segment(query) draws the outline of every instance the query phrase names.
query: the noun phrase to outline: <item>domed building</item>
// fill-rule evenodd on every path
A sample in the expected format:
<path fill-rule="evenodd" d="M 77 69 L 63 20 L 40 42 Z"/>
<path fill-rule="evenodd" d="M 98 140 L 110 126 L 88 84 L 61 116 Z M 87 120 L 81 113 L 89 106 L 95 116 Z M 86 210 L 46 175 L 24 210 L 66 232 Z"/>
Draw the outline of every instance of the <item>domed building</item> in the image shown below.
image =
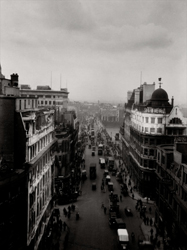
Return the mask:
<path fill-rule="evenodd" d="M 158 155 L 159 144 L 161 146 L 165 145 L 166 150 L 172 148 L 177 137 L 181 138 L 183 136 L 187 137 L 187 122 L 178 106 L 174 106 L 174 100 L 173 96 L 170 104 L 169 99 L 167 92 L 161 88 L 161 82 L 159 88 L 155 90 L 155 83 L 151 84 L 145 83 L 132 91 L 128 91 L 127 96 L 127 102 L 124 107 L 124 119 L 123 124 L 120 130 L 122 141 L 122 158 L 139 193 L 144 197 L 148 197 L 152 200 L 156 200 L 157 210 L 160 211 L 161 207 L 159 207 L 161 203 L 160 192 L 165 192 L 170 184 L 168 181 L 164 182 L 162 181 L 164 171 L 161 170 L 163 165 L 168 170 L 171 159 L 171 155 L 168 151 L 168 160 L 162 154 Z M 180 170 L 180 176 L 186 176 L 186 184 L 185 191 L 183 191 L 183 196 L 187 197 L 187 167 Z M 185 152 L 185 147 L 180 145 L 180 148 L 178 148 L 181 152 Z M 176 159 L 182 159 L 178 154 Z M 185 217 L 185 212 L 183 211 L 183 218 Z M 183 159 L 187 159 L 187 155 Z M 173 199 L 173 205 L 175 202 Z M 171 209 L 176 210 L 173 207 Z M 186 219 L 187 217 L 187 211 L 186 213 Z M 168 188 L 173 188 L 172 186 Z"/>
<path fill-rule="evenodd" d="M 143 196 L 154 198 L 155 196 L 155 191 L 154 187 L 155 179 L 156 159 L 157 155 L 156 151 L 157 145 L 164 144 L 173 144 L 176 136 L 186 135 L 186 126 L 187 122 L 184 117 L 178 106 L 174 107 L 174 99 L 172 98 L 170 104 L 167 92 L 159 86 L 159 88 L 155 90 L 155 83 L 151 84 L 145 83 L 138 88 L 128 92 L 128 99 L 124 109 L 124 118 L 123 125 L 120 129 L 122 137 L 122 146 L 123 158 L 133 179 Z"/>

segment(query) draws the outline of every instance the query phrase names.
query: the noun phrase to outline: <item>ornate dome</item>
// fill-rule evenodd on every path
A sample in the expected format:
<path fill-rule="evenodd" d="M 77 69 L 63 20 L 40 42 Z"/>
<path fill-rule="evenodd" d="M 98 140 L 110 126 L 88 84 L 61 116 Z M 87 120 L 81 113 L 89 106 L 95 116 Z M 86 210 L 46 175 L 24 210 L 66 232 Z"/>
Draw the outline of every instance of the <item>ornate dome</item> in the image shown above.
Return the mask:
<path fill-rule="evenodd" d="M 168 95 L 166 91 L 164 90 L 165 89 L 159 88 L 155 90 L 152 95 L 151 100 L 152 101 L 168 101 L 169 99 L 168 100 Z"/>

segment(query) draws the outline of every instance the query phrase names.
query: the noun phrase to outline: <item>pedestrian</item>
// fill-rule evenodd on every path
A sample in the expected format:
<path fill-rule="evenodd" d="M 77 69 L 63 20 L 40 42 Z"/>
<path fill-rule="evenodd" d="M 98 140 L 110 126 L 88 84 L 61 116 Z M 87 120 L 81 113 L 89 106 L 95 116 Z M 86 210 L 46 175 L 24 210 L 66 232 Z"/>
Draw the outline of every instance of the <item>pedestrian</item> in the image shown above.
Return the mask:
<path fill-rule="evenodd" d="M 107 209 L 104 205 L 104 213 L 106 214 Z"/>
<path fill-rule="evenodd" d="M 63 227 L 64 227 L 64 231 L 66 231 L 67 226 L 66 222 L 64 222 Z"/>
<path fill-rule="evenodd" d="M 147 217 L 147 225 L 149 225 L 149 217 Z"/>
<path fill-rule="evenodd" d="M 132 192 L 132 197 L 134 200 L 134 194 Z"/>
<path fill-rule="evenodd" d="M 151 217 L 150 220 L 150 226 L 152 226 L 153 221 Z"/>
<path fill-rule="evenodd" d="M 149 209 L 150 215 L 152 211 L 152 208 L 150 206 Z"/>
<path fill-rule="evenodd" d="M 145 216 L 143 220 L 145 225 L 146 225 L 146 218 Z"/>
<path fill-rule="evenodd" d="M 69 220 L 71 216 L 71 212 L 69 211 L 68 211 L 68 218 Z"/>
<path fill-rule="evenodd" d="M 60 231 L 62 231 L 62 221 L 63 220 L 59 219 L 59 223 Z"/>
<path fill-rule="evenodd" d="M 151 228 L 150 232 L 153 237 L 153 228 Z"/>
<path fill-rule="evenodd" d="M 122 195 L 120 195 L 120 200 L 122 203 Z"/>
<path fill-rule="evenodd" d="M 157 247 L 160 248 L 160 241 L 157 242 Z"/>

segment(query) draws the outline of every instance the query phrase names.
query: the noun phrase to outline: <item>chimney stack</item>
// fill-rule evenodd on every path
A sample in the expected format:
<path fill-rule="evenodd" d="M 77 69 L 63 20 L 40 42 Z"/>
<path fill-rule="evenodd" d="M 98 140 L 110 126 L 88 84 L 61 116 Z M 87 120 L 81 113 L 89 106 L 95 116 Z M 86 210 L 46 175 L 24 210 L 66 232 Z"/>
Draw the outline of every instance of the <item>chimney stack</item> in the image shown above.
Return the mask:
<path fill-rule="evenodd" d="M 12 86 L 17 87 L 18 87 L 18 82 L 19 82 L 18 78 L 19 78 L 18 74 L 12 74 L 11 76 L 11 80 Z"/>

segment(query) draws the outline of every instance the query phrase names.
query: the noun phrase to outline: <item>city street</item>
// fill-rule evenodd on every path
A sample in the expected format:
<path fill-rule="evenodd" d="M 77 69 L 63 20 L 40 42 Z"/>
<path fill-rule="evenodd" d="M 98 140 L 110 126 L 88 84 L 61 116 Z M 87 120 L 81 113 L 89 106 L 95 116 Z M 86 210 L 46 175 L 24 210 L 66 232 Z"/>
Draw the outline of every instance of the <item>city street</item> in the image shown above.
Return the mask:
<path fill-rule="evenodd" d="M 99 163 L 99 158 L 96 146 L 96 155 L 91 157 L 91 150 L 87 146 L 85 150 L 85 169 L 87 170 L 87 174 L 88 178 L 82 184 L 82 195 L 78 197 L 78 199 L 75 204 L 76 208 L 69 219 L 63 215 L 63 208 L 69 206 L 67 205 L 59 206 L 62 220 L 66 222 L 69 228 L 70 232 L 69 236 L 68 241 L 67 249 L 103 249 L 101 250 L 109 249 L 113 250 L 118 249 L 117 240 L 117 235 L 115 229 L 111 229 L 108 222 L 109 216 L 108 214 L 109 202 L 108 200 L 109 194 L 108 188 L 105 192 L 101 191 L 101 186 L 103 175 L 104 169 L 101 169 Z M 142 221 L 139 216 L 139 213 L 135 209 L 136 200 L 133 200 L 131 197 L 127 196 L 122 198 L 122 202 L 119 202 L 120 208 L 120 216 L 124 219 L 129 235 L 133 232 L 135 233 L 135 239 L 132 243 L 130 236 L 130 243 L 129 247 L 134 250 L 138 249 L 138 238 L 143 236 L 140 225 L 141 225 Z M 96 180 L 90 180 L 89 175 L 89 167 L 90 163 L 97 163 L 97 176 Z M 116 177 L 111 175 L 111 180 L 114 184 L 114 193 L 120 194 L 120 184 L 116 181 Z M 134 216 L 127 217 L 124 212 L 124 207 L 129 206 L 132 210 Z M 105 209 L 101 208 L 102 201 L 107 208 L 106 215 L 103 210 Z M 96 182 L 97 189 L 92 191 L 92 182 Z M 76 221 L 76 211 L 78 211 L 80 215 L 80 219 Z"/>

